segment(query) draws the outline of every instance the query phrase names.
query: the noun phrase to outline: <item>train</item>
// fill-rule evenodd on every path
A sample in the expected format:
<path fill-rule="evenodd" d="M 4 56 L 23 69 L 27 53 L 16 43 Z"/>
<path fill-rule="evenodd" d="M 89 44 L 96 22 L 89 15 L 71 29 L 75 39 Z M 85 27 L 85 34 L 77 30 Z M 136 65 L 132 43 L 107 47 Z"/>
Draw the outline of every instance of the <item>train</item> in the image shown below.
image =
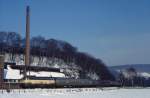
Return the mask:
<path fill-rule="evenodd" d="M 31 76 L 33 77 L 28 77 L 28 79 L 26 79 L 20 80 L 20 87 L 23 88 L 75 88 L 90 87 L 107 87 L 112 86 L 110 87 L 114 86 L 116 87 L 121 86 L 120 83 L 111 81 L 106 81 L 105 79 L 105 81 L 86 79 L 82 79 L 66 78 L 56 78 L 40 77 L 35 77 Z"/>
<path fill-rule="evenodd" d="M 75 87 L 73 88 L 78 87 L 89 87 L 96 86 L 96 85 L 93 80 L 87 79 L 81 79 L 65 78 L 56 78 L 40 77 L 36 78 L 38 77 L 31 77 L 27 79 L 20 80 L 20 82 L 19 82 L 21 87 L 24 88 L 64 88 Z"/>

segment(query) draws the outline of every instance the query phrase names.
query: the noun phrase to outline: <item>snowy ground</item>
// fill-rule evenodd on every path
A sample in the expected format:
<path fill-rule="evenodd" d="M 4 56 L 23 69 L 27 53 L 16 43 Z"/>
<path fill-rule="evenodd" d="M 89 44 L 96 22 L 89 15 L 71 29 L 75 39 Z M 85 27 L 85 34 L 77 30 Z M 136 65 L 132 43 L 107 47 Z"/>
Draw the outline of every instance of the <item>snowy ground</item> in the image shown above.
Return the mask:
<path fill-rule="evenodd" d="M 8 93 L 4 91 L 0 91 L 0 98 L 144 98 L 150 98 L 150 88 L 119 88 L 121 89 L 115 88 L 87 88 L 81 89 L 82 88 L 78 89 L 43 89 L 27 90 L 18 90 L 12 91 L 9 93 Z"/>

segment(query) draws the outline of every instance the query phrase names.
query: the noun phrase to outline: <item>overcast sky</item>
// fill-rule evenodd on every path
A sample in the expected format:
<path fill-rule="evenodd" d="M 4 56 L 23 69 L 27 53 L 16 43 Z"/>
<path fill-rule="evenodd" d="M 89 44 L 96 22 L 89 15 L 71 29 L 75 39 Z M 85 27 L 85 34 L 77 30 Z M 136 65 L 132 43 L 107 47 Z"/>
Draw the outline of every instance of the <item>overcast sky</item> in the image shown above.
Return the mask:
<path fill-rule="evenodd" d="M 20 33 L 23 37 L 25 34 L 25 13 L 26 5 L 30 5 L 31 11 L 31 36 L 35 36 L 39 35 L 43 36 L 47 38 L 53 38 L 66 41 L 72 44 L 73 46 L 78 47 L 79 51 L 85 52 L 103 60 L 103 62 L 110 66 L 112 65 L 133 64 L 145 64 L 150 63 L 150 4 L 150 0 L 0 0 L 0 31 L 14 31 Z"/>

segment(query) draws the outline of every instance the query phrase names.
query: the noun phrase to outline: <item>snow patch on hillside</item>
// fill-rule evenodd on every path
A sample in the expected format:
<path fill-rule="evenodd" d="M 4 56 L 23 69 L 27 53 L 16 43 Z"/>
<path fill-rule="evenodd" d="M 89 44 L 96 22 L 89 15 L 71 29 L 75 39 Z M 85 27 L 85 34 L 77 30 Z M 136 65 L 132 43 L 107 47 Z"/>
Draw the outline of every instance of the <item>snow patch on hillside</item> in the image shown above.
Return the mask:
<path fill-rule="evenodd" d="M 53 57 L 49 57 L 49 58 L 43 56 L 37 57 L 39 56 L 31 56 L 31 65 L 34 66 L 49 67 L 56 68 L 60 68 L 61 70 L 61 72 L 65 73 L 65 76 L 69 78 L 80 78 L 80 71 L 84 70 L 79 66 L 74 63 L 76 62 L 66 62 L 61 59 Z M 7 53 L 5 53 L 5 62 L 17 63 L 15 64 L 18 65 L 23 65 L 25 64 L 24 60 L 25 56 L 22 54 L 12 54 L 14 55 Z M 94 72 L 88 72 L 87 75 L 89 77 L 92 79 L 97 80 L 99 79 L 99 76 Z"/>
<path fill-rule="evenodd" d="M 140 76 L 141 76 L 147 79 L 150 78 L 150 73 L 145 72 L 141 72 L 140 74 L 139 72 Z"/>

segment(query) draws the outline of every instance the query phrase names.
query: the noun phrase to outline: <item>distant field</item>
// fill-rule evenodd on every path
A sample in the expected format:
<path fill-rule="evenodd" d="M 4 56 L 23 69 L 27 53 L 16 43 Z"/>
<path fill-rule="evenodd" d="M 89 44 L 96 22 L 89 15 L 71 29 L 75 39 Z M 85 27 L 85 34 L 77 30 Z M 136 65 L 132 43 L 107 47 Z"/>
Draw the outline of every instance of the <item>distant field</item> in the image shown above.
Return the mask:
<path fill-rule="evenodd" d="M 9 93 L 6 92 L 1 90 L 0 93 L 0 98 L 144 98 L 150 98 L 150 88 L 73 88 L 75 89 L 72 88 L 68 89 L 36 89 L 20 90 L 14 90 Z"/>

